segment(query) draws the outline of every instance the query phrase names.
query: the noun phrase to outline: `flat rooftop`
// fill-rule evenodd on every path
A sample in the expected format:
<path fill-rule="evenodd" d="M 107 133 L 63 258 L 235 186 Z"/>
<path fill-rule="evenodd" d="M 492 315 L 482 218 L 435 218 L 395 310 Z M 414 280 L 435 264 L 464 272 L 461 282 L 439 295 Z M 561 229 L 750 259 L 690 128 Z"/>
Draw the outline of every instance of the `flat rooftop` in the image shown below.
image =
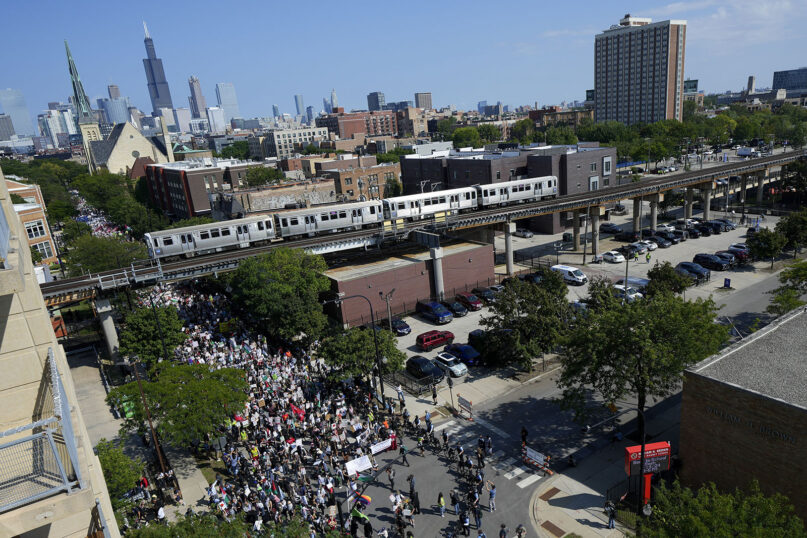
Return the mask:
<path fill-rule="evenodd" d="M 807 320 L 807 308 L 801 308 L 783 317 L 761 330 L 727 348 L 719 354 L 708 358 L 689 369 L 689 372 L 730 384 L 807 409 Z"/>
<path fill-rule="evenodd" d="M 431 259 L 430 251 L 424 247 L 423 251 L 406 252 L 376 259 L 367 263 L 355 262 L 351 265 L 333 268 L 325 272 L 326 276 L 338 282 L 343 282 L 366 277 L 396 269 L 407 265 L 418 264 Z M 486 246 L 484 243 L 467 242 L 442 245 L 444 257 L 477 249 Z"/>

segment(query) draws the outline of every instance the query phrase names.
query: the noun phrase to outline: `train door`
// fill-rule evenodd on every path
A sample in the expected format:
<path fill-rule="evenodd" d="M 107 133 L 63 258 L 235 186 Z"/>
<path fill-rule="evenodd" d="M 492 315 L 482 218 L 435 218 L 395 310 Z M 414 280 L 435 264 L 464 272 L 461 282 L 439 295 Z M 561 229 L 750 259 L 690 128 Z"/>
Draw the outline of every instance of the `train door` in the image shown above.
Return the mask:
<path fill-rule="evenodd" d="M 192 233 L 186 233 L 184 234 L 180 234 L 180 244 L 182 253 L 186 255 L 192 255 L 196 249 L 195 244 Z"/>
<path fill-rule="evenodd" d="M 303 219 L 305 232 L 309 234 L 309 236 L 313 236 L 317 230 L 317 224 L 316 215 L 305 215 Z M 297 218 L 291 218 L 292 224 L 296 224 L 298 220 Z"/>
<path fill-rule="evenodd" d="M 238 242 L 240 246 L 248 246 L 250 242 L 250 236 L 249 231 L 248 224 L 241 225 L 236 225 L 236 237 Z"/>
<path fill-rule="evenodd" d="M 454 194 L 449 197 L 449 208 L 452 209 L 458 209 L 460 208 L 460 204 L 459 200 L 460 196 L 459 194 Z"/>
<path fill-rule="evenodd" d="M 363 223 L 362 209 L 353 209 L 351 213 L 351 221 L 355 229 L 360 229 Z"/>

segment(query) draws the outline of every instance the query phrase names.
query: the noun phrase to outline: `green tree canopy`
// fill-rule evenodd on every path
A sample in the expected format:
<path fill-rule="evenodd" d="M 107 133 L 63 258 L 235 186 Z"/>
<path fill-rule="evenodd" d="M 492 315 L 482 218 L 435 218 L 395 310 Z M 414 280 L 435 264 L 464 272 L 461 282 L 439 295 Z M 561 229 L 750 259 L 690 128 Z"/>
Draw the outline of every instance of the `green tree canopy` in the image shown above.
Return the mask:
<path fill-rule="evenodd" d="M 437 122 L 436 127 L 437 133 L 441 136 L 442 140 L 447 140 L 452 139 L 452 135 L 454 130 L 456 126 L 457 121 L 455 117 L 451 116 L 450 117 L 442 119 Z"/>
<path fill-rule="evenodd" d="M 679 386 L 683 371 L 690 366 L 718 351 L 727 338 L 727 328 L 715 322 L 717 308 L 712 300 L 686 301 L 671 294 L 660 294 L 648 299 L 625 304 L 619 307 L 596 310 L 590 309 L 588 315 L 580 318 L 567 339 L 561 358 L 562 372 L 558 384 L 563 390 L 563 404 L 581 414 L 584 409 L 587 390 L 594 389 L 608 404 L 633 395 L 637 398 L 640 437 L 644 435 L 644 411 L 649 397 L 666 397 Z"/>
<path fill-rule="evenodd" d="M 181 517 L 177 522 L 172 522 L 167 525 L 159 525 L 155 524 L 131 530 L 126 533 L 127 538 L 242 538 L 250 536 L 251 525 L 246 523 L 244 517 L 240 515 L 229 522 L 223 520 L 213 513 L 203 512 L 191 517 Z M 284 534 L 276 533 L 275 537 L 308 538 L 309 534 Z M 283 532 L 282 527 L 278 527 L 278 531 Z M 266 536 L 273 536 L 271 533 Z"/>
<path fill-rule="evenodd" d="M 210 224 L 215 222 L 212 218 L 203 216 L 198 217 L 193 217 L 176 221 L 172 223 L 164 229 L 175 229 L 206 224 Z"/>
<path fill-rule="evenodd" d="M 176 446 L 187 448 L 224 423 L 243 408 L 248 399 L 248 385 L 244 378 L 244 371 L 236 368 L 224 368 L 218 369 L 206 364 L 187 365 L 170 362 L 163 362 L 156 365 L 150 380 L 142 381 L 143 394 L 149 407 L 154 425 L 160 437 Z M 119 408 L 126 402 L 132 411 L 130 416 L 125 418 L 121 430 L 130 432 L 137 431 L 143 427 L 146 417 L 137 382 L 133 381 L 125 385 L 113 388 L 107 397 L 109 403 Z"/>
<path fill-rule="evenodd" d="M 384 192 L 384 197 L 397 197 L 403 195 L 403 187 L 401 182 L 397 177 L 393 177 L 385 181 Z"/>
<path fill-rule="evenodd" d="M 455 129 L 452 135 L 452 139 L 455 148 L 472 147 L 477 148 L 482 146 L 482 140 L 476 127 L 461 127 Z"/>
<path fill-rule="evenodd" d="M 237 270 L 228 275 L 234 303 L 245 315 L 253 320 L 261 330 L 279 338 L 290 340 L 301 336 L 308 345 L 319 337 L 326 325 L 326 319 L 319 301 L 319 294 L 329 289 L 329 281 L 323 274 L 327 267 L 322 257 L 308 254 L 301 250 L 279 247 L 266 254 L 246 259 L 239 266 Z"/>
<path fill-rule="evenodd" d="M 58 199 L 52 201 L 47 207 L 47 213 L 49 218 L 53 223 L 64 222 L 76 215 L 77 212 L 73 204 L 65 200 Z"/>
<path fill-rule="evenodd" d="M 87 224 L 80 221 L 70 220 L 65 222 L 62 228 L 62 240 L 65 245 L 71 245 L 75 240 L 84 235 L 92 235 L 92 228 Z"/>
<path fill-rule="evenodd" d="M 791 248 L 794 252 L 799 249 L 807 243 L 807 208 L 800 211 L 791 213 L 779 220 L 775 227 L 775 231 L 779 233 L 785 237 L 787 242 L 785 246 Z"/>
<path fill-rule="evenodd" d="M 640 521 L 637 536 L 651 538 L 670 538 L 704 536 L 720 537 L 801 538 L 806 537 L 803 521 L 794 514 L 794 510 L 788 498 L 780 494 L 768 496 L 762 493 L 756 480 L 751 483 L 748 491 L 736 490 L 732 493 L 721 493 L 712 482 L 694 491 L 676 481 L 669 489 L 664 482 L 656 491 L 656 498 L 651 516 Z"/>
<path fill-rule="evenodd" d="M 79 275 L 83 272 L 97 273 L 103 271 L 127 266 L 136 260 L 148 258 L 145 246 L 142 242 L 133 242 L 114 237 L 98 237 L 90 235 L 83 235 L 76 238 L 70 243 L 70 247 L 65 256 L 68 268 L 72 275 Z"/>
<path fill-rule="evenodd" d="M 677 272 L 670 262 L 666 261 L 661 264 L 656 264 L 653 268 L 648 271 L 648 277 L 650 281 L 643 293 L 647 296 L 653 296 L 661 293 L 668 292 L 678 294 L 682 293 L 685 289 L 693 284 L 693 280 L 689 277 Z"/>
<path fill-rule="evenodd" d="M 241 160 L 245 160 L 249 159 L 249 146 L 247 141 L 237 141 L 232 144 L 223 148 L 219 155 L 223 158 L 233 158 Z"/>
<path fill-rule="evenodd" d="M 373 328 L 354 327 L 346 331 L 340 331 L 322 340 L 318 354 L 327 364 L 336 369 L 335 375 L 340 379 L 347 377 L 355 377 L 370 374 L 375 367 L 375 350 L 373 338 Z M 375 329 L 379 348 L 379 356 L 386 359 L 386 363 L 382 362 L 382 373 L 398 372 L 402 368 L 407 356 L 397 348 L 394 334 L 388 330 L 384 329 Z"/>
<path fill-rule="evenodd" d="M 94 448 L 98 456 L 113 508 L 116 510 L 125 504 L 120 500 L 124 493 L 132 489 L 139 478 L 145 466 L 142 461 L 135 460 L 125 455 L 120 441 L 108 441 L 102 438 Z"/>
<path fill-rule="evenodd" d="M 782 285 L 778 288 L 770 292 L 773 296 L 771 303 L 767 308 L 767 311 L 775 315 L 780 316 L 801 306 L 807 304 L 801 298 L 807 291 L 807 260 L 799 260 L 785 267 L 779 275 L 779 280 Z"/>
<path fill-rule="evenodd" d="M 402 147 L 398 147 L 393 149 L 386 153 L 379 153 L 375 155 L 378 163 L 392 163 L 399 162 L 403 155 L 415 154 L 414 150 L 410 149 L 406 149 Z"/>
<path fill-rule="evenodd" d="M 37 265 L 42 262 L 43 258 L 42 255 L 39 250 L 35 249 L 32 245 L 30 248 L 30 252 L 33 265 Z"/>
<path fill-rule="evenodd" d="M 525 118 L 514 123 L 510 129 L 510 139 L 526 145 L 535 141 L 536 133 L 535 125 L 534 121 L 528 118 Z"/>
<path fill-rule="evenodd" d="M 752 256 L 757 259 L 762 259 L 769 258 L 771 262 L 772 269 L 776 257 L 781 253 L 787 242 L 787 238 L 779 232 L 770 230 L 766 228 L 762 228 L 747 239 L 746 242 Z"/>
<path fill-rule="evenodd" d="M 256 187 L 268 184 L 276 184 L 285 180 L 285 176 L 283 172 L 275 168 L 260 166 L 249 167 L 246 173 L 245 182 L 249 187 Z"/>
<path fill-rule="evenodd" d="M 603 312 L 618 308 L 621 304 L 621 300 L 615 297 L 613 285 L 609 279 L 603 276 L 595 276 L 589 281 L 588 292 L 588 297 L 584 300 L 588 311 L 595 312 Z"/>
<path fill-rule="evenodd" d="M 502 138 L 502 134 L 500 129 L 496 125 L 490 124 L 482 124 L 477 127 L 478 133 L 483 143 L 490 143 L 500 141 Z"/>
<path fill-rule="evenodd" d="M 123 329 L 120 334 L 119 352 L 125 356 L 136 356 L 146 364 L 151 365 L 155 364 L 160 357 L 167 360 L 171 360 L 175 349 L 187 339 L 188 335 L 182 330 L 183 323 L 175 308 L 168 306 L 155 307 L 145 306 L 134 310 L 126 316 Z M 163 355 L 163 340 L 168 358 Z"/>
<path fill-rule="evenodd" d="M 546 143 L 550 145 L 570 145 L 577 144 L 578 138 L 572 128 L 568 126 L 551 126 L 546 129 Z"/>

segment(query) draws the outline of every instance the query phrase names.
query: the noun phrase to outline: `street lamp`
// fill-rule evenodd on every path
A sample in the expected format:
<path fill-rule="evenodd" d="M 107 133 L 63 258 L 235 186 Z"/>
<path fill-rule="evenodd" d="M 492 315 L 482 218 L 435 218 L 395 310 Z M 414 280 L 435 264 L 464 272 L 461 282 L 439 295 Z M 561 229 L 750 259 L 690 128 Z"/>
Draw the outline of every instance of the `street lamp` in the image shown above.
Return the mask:
<path fill-rule="evenodd" d="M 391 298 L 395 291 L 395 288 L 392 288 L 385 296 L 382 291 L 379 291 L 379 296 L 381 296 L 386 302 L 388 318 L 388 327 L 391 332 L 393 329 L 392 325 L 391 306 Z"/>
<path fill-rule="evenodd" d="M 377 331 L 374 313 L 371 301 L 366 296 L 358 294 L 345 297 L 343 292 L 340 292 L 338 298 L 322 302 L 325 304 L 334 304 L 339 305 L 344 301 L 351 299 L 358 298 L 364 299 L 367 303 L 369 308 L 372 325 L 371 331 L 372 330 L 375 353 L 375 358 L 376 368 L 378 371 L 378 376 L 380 387 L 380 392 L 382 404 L 386 409 L 386 400 L 384 394 L 383 378 L 381 372 L 381 360 L 377 338 Z"/>

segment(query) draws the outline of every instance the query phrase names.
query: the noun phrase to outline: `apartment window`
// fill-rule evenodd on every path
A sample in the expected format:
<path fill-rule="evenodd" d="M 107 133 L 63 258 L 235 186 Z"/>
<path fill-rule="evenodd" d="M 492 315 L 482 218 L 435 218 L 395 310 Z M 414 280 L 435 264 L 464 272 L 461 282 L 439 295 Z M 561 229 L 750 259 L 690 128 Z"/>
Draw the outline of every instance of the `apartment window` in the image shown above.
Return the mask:
<path fill-rule="evenodd" d="M 345 178 L 344 180 L 344 184 L 347 185 L 351 185 L 352 183 L 352 178 Z"/>
<path fill-rule="evenodd" d="M 501 179 L 501 171 L 497 171 L 496 174 L 496 179 Z"/>
<path fill-rule="evenodd" d="M 591 176 L 589 179 L 589 190 L 591 191 L 598 190 L 599 186 L 599 176 Z"/>
<path fill-rule="evenodd" d="M 29 239 L 33 239 L 45 236 L 46 234 L 43 221 L 41 219 L 36 221 L 26 222 L 25 226 Z"/>
<path fill-rule="evenodd" d="M 30 246 L 38 251 L 41 255 L 43 259 L 49 258 L 53 256 L 53 254 L 49 240 L 44 242 L 36 243 Z"/>
<path fill-rule="evenodd" d="M 590 171 L 592 172 L 596 172 L 597 170 L 597 164 L 595 163 L 591 163 L 590 166 Z"/>

